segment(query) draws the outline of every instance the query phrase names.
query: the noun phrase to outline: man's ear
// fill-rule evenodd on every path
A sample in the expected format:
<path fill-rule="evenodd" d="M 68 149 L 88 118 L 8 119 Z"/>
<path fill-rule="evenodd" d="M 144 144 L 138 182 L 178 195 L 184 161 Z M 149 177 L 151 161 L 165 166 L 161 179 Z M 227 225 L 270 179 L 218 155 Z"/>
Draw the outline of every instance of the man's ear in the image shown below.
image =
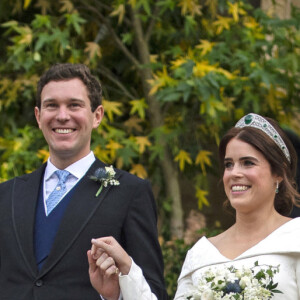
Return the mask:
<path fill-rule="evenodd" d="M 104 114 L 104 109 L 103 105 L 99 105 L 94 112 L 94 121 L 93 128 L 97 128 L 100 124 L 103 118 Z"/>
<path fill-rule="evenodd" d="M 34 108 L 34 112 L 36 120 L 38 124 L 39 128 L 41 128 L 40 125 L 40 110 L 37 106 Z"/>

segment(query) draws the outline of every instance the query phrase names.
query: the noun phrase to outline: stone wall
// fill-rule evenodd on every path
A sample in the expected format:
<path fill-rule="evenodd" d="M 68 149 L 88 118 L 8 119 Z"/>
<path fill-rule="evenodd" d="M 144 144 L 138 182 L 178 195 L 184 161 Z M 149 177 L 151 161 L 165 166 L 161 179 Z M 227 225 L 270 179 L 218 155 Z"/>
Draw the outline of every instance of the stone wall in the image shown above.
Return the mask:
<path fill-rule="evenodd" d="M 274 5 L 272 0 L 262 0 L 261 3 L 261 7 L 263 10 L 271 13 L 274 14 L 283 19 L 286 19 L 290 17 L 291 15 L 291 5 L 293 5 L 300 8 L 300 0 L 276 0 Z"/>

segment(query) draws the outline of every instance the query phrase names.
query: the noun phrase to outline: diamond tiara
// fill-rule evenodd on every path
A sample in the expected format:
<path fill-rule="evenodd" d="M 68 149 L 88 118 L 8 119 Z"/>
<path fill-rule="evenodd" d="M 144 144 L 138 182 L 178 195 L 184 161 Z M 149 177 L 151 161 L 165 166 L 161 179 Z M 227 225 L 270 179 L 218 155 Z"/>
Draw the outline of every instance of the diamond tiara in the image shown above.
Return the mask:
<path fill-rule="evenodd" d="M 249 114 L 243 117 L 236 123 L 235 127 L 240 128 L 247 127 L 253 127 L 259 129 L 265 133 L 271 138 L 272 138 L 282 151 L 290 163 L 291 162 L 290 155 L 290 154 L 286 145 L 281 137 L 274 127 L 264 118 L 262 116 L 252 113 Z"/>

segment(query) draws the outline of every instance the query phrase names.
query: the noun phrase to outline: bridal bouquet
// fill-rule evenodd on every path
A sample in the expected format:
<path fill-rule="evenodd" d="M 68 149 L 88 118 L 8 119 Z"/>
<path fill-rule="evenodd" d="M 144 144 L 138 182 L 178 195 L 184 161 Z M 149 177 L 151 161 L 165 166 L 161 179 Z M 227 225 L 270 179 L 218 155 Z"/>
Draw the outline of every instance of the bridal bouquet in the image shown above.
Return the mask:
<path fill-rule="evenodd" d="M 186 299 L 191 300 L 219 300 L 223 299 L 230 300 L 265 300 L 272 299 L 273 293 L 283 293 L 276 289 L 278 283 L 274 283 L 273 278 L 275 273 L 279 272 L 279 266 L 260 265 L 256 261 L 252 268 L 247 268 L 237 269 L 232 266 L 227 268 L 217 269 L 219 268 L 209 269 L 200 278 L 198 286 L 195 286 L 194 289 L 187 294 Z"/>

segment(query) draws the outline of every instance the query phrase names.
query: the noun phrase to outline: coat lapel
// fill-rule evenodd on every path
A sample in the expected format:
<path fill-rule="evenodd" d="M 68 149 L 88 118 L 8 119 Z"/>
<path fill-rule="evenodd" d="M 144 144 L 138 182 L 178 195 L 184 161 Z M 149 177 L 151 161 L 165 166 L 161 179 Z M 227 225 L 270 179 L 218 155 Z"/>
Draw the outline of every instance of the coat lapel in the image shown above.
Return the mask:
<path fill-rule="evenodd" d="M 54 241 L 51 251 L 41 270 L 41 276 L 47 272 L 56 264 L 72 245 L 86 225 L 97 209 L 101 204 L 110 190 L 111 186 L 108 186 L 101 191 L 100 195 L 96 197 L 96 193 L 100 186 L 99 184 L 89 178 L 97 168 L 106 166 L 100 161 L 96 160 L 87 172 L 85 176 L 80 180 L 74 188 L 76 189 L 73 194 L 70 202 L 67 208 Z M 121 175 L 116 172 L 116 179 Z"/>
<path fill-rule="evenodd" d="M 12 219 L 17 241 L 20 251 L 27 266 L 33 276 L 37 274 L 36 260 L 35 260 L 33 244 L 35 214 L 36 206 L 40 184 L 43 177 L 45 166 L 45 164 L 34 172 L 30 174 L 15 178 L 14 180 L 12 196 Z"/>

